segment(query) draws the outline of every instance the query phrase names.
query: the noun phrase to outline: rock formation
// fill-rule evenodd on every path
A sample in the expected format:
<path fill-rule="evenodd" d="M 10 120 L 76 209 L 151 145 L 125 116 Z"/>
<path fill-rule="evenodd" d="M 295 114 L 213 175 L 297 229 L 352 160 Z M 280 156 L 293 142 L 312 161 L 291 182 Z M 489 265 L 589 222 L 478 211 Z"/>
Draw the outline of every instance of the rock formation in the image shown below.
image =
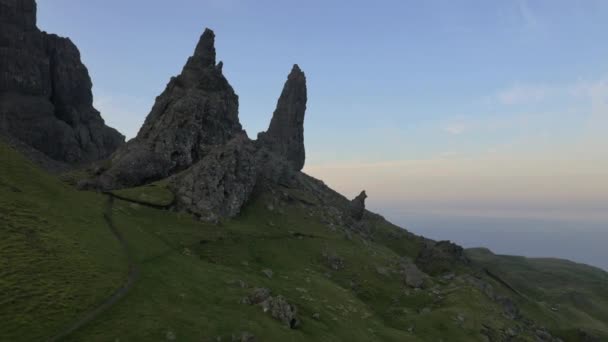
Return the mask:
<path fill-rule="evenodd" d="M 243 131 L 238 119 L 238 97 L 222 73 L 222 63 L 216 64 L 216 54 L 214 44 L 215 34 L 207 28 L 202 35 L 193 55 L 189 58 L 180 75 L 171 79 L 163 93 L 159 96 L 138 135 L 115 153 L 111 158 L 111 167 L 100 177 L 103 188 L 116 188 L 140 185 L 152 181 L 165 178 L 188 167 L 205 158 L 215 147 L 223 145 Z"/>
<path fill-rule="evenodd" d="M 294 169 L 299 171 L 303 168 L 305 160 L 304 135 L 304 129 L 303 125 L 307 99 L 306 79 L 304 74 L 300 69 L 298 65 L 294 65 L 285 84 L 281 95 L 279 99 L 270 124 L 268 130 L 258 135 L 258 142 L 265 147 L 281 156 L 285 158 L 292 164 Z"/>
<path fill-rule="evenodd" d="M 225 145 L 213 150 L 200 161 L 186 171 L 171 178 L 170 186 L 178 201 L 183 207 L 196 214 L 206 221 L 216 221 L 221 217 L 232 217 L 238 214 L 241 208 L 252 192 L 258 177 L 259 168 L 256 158 L 254 144 L 243 134 Z"/>
<path fill-rule="evenodd" d="M 236 216 L 250 197 L 255 187 L 262 182 L 289 185 L 304 165 L 303 123 L 306 106 L 306 80 L 303 73 L 296 64 L 289 75 L 267 133 L 261 133 L 258 141 L 251 141 L 242 129 L 238 116 L 238 97 L 222 73 L 223 63 L 216 64 L 215 35 L 209 28 L 202 35 L 193 55 L 189 58 L 180 75 L 171 79 L 165 90 L 158 98 L 137 136 L 115 152 L 107 163 L 97 171 L 99 175 L 92 185 L 106 190 L 140 185 L 169 177 L 169 187 L 175 194 L 177 208 L 188 211 L 207 221 L 217 221 L 221 218 Z"/>
<path fill-rule="evenodd" d="M 350 208 L 351 217 L 357 221 L 361 220 L 365 211 L 365 201 L 367 197 L 366 192 L 362 191 L 358 196 L 351 201 Z"/>
<path fill-rule="evenodd" d="M 114 129 L 106 126 L 98 111 L 93 107 L 92 86 L 88 71 L 81 61 L 78 49 L 69 39 L 42 32 L 36 27 L 36 4 L 34 0 L 0 0 L 0 133 L 11 136 L 36 149 L 56 160 L 71 163 L 81 163 L 100 159 L 108 156 L 119 146 L 124 143 L 124 137 Z"/>
<path fill-rule="evenodd" d="M 470 262 L 466 255 L 462 247 L 449 241 L 444 241 L 434 242 L 430 240 L 426 242 L 416 258 L 415 262 L 418 267 L 427 273 L 433 275 L 451 271 L 458 265 L 467 264 Z"/>

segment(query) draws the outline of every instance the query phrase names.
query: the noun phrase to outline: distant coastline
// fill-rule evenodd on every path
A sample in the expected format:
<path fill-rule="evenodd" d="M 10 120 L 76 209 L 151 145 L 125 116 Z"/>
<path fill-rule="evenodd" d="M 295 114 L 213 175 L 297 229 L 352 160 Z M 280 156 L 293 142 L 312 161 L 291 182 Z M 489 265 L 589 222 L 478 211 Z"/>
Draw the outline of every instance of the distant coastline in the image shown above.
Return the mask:
<path fill-rule="evenodd" d="M 608 223 L 598 223 L 535 219 L 478 217 L 470 216 L 445 216 L 411 213 L 402 213 L 395 215 L 386 215 L 389 220 L 417 234 L 423 235 L 429 238 L 442 240 L 449 239 L 467 248 L 480 247 L 487 247 L 497 254 L 519 255 L 529 257 L 552 257 L 565 259 L 601 268 L 608 272 Z"/>

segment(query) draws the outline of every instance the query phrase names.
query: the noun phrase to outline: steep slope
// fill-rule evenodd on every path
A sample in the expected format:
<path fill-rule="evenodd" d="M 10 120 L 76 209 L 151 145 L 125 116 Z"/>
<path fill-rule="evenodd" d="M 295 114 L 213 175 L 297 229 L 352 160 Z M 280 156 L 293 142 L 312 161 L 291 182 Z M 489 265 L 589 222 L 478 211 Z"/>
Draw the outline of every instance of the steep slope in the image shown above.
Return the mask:
<path fill-rule="evenodd" d="M 501 255 L 496 255 L 486 249 L 469 249 L 466 254 L 483 267 L 492 275 L 499 278 L 527 298 L 540 304 L 538 310 L 547 318 L 557 335 L 566 340 L 584 339 L 588 332 L 608 339 L 608 273 L 593 267 L 565 260 L 542 258 L 530 258 Z"/>
<path fill-rule="evenodd" d="M 124 142 L 124 137 L 114 129 L 106 126 L 98 111 L 93 107 L 92 84 L 87 70 L 80 60 L 79 51 L 69 39 L 42 32 L 36 26 L 36 4 L 34 0 L 0 0 L 0 135 L 9 135 L 42 152 L 53 159 L 69 163 L 84 163 L 105 158 Z"/>
<path fill-rule="evenodd" d="M 14 150 L 0 143 L 0 322 L 0 341 L 40 341 L 52 336 L 83 312 L 97 305 L 122 284 L 126 275 L 126 256 L 105 222 L 103 216 L 105 199 L 99 195 L 77 191 L 37 168 Z"/>
<path fill-rule="evenodd" d="M 583 321 L 556 321 L 543 302 L 542 292 L 522 298 L 502 283 L 486 274 L 473 257 L 473 264 L 454 263 L 450 271 L 431 276 L 418 271 L 415 262 L 431 241 L 412 235 L 365 210 L 359 220 L 350 216 L 351 202 L 318 181 L 300 173 L 297 187 L 288 187 L 264 183 L 257 187 L 250 201 L 236 218 L 222 221 L 219 226 L 195 220 L 189 214 L 157 209 L 116 199 L 108 212 L 132 252 L 141 274 L 128 295 L 94 320 L 64 339 L 68 341 L 140 341 L 155 340 L 216 341 L 218 337 L 230 341 L 233 337 L 254 336 L 260 341 L 434 341 L 442 339 L 452 341 L 532 341 L 555 334 L 571 337 L 580 328 L 600 337 L 606 326 L 599 315 L 593 322 L 594 330 Z M 10 149 L 2 148 L 0 171 L 3 215 L 2 258 L 6 263 L 0 265 L 2 293 L 0 340 L 22 341 L 39 340 L 56 334 L 108 297 L 125 280 L 127 260 L 101 219 L 106 202 L 102 195 L 72 190 L 35 168 Z M 586 266 L 571 264 L 568 273 L 580 275 L 573 283 L 561 274 L 555 274 L 555 279 L 578 287 L 581 292 L 596 291 L 598 298 L 606 293 L 601 287 L 605 273 L 587 277 Z M 254 304 L 259 288 L 268 289 L 275 304 L 280 295 L 294 310 L 299 325 L 293 330 L 281 320 L 286 311 L 264 311 L 264 304 Z M 144 198 L 153 203 L 165 203 L 170 190 L 162 183 L 120 192 L 126 198 Z M 555 296 L 561 312 L 594 313 Z M 531 284 L 543 277 L 543 270 L 530 270 L 524 275 Z M 449 249 L 447 245 L 437 252 L 439 265 L 443 265 Z M 524 294 L 527 290 L 511 279 L 504 281 Z M 584 341 L 577 335 L 564 341 Z M 70 209 L 74 207 L 82 208 L 76 214 Z"/>

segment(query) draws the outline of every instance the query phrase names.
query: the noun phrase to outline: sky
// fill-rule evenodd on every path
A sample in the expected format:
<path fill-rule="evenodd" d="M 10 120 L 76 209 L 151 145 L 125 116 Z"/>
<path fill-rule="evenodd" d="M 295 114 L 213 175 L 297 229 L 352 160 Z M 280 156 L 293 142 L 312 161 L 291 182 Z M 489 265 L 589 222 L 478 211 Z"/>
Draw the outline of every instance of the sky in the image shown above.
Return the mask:
<path fill-rule="evenodd" d="M 349 198 L 366 189 L 370 208 L 419 233 L 439 225 L 460 232 L 465 219 L 484 219 L 471 234 L 510 229 L 505 219 L 521 230 L 563 231 L 585 237 L 608 230 L 608 44 L 604 43 L 608 25 L 608 2 L 601 0 L 572 1 L 560 0 L 363 1 L 311 0 L 305 1 L 231 0 L 84 0 L 38 0 L 38 27 L 71 38 L 77 45 L 93 79 L 95 103 L 108 124 L 133 137 L 171 76 L 178 74 L 206 26 L 215 30 L 218 60 L 224 61 L 224 73 L 240 98 L 240 120 L 251 138 L 266 129 L 289 70 L 297 62 L 307 75 L 309 99 L 305 125 L 307 157 L 305 172 L 323 180 Z M 509 250 L 497 242 L 495 248 Z"/>

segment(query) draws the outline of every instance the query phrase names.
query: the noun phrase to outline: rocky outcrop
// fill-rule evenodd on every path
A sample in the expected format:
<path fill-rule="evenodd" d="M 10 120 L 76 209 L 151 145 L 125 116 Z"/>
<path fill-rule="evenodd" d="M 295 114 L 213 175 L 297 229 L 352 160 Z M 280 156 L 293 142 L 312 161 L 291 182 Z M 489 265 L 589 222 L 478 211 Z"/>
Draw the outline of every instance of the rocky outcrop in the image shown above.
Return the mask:
<path fill-rule="evenodd" d="M 300 325 L 300 321 L 297 314 L 297 307 L 289 303 L 284 297 L 280 295 L 273 297 L 270 290 L 266 288 L 256 288 L 249 296 L 242 299 L 240 303 L 252 305 L 260 305 L 264 312 L 269 312 L 272 317 L 282 322 L 286 326 L 292 329 L 297 329 Z"/>
<path fill-rule="evenodd" d="M 256 159 L 256 151 L 254 145 L 243 133 L 229 142 L 224 146 L 215 149 L 186 171 L 172 177 L 170 181 L 170 187 L 175 194 L 178 201 L 183 207 L 196 214 L 206 221 L 216 221 L 222 217 L 232 217 L 238 214 L 241 208 L 252 192 L 256 183 L 260 169 Z"/>
<path fill-rule="evenodd" d="M 71 163 L 82 163 L 105 158 L 113 152 L 124 142 L 124 137 L 114 129 L 106 126 L 98 111 L 93 107 L 92 84 L 87 70 L 80 60 L 80 54 L 77 48 L 69 39 L 42 32 L 36 27 L 36 4 L 34 0 L 0 0 L 0 131 L 15 138 L 45 154 L 55 160 Z"/>
<path fill-rule="evenodd" d="M 189 58 L 180 75 L 171 79 L 163 93 L 158 97 L 137 136 L 114 154 L 111 158 L 111 166 L 101 176 L 101 183 L 103 188 L 115 188 L 135 186 L 165 178 L 173 174 L 186 169 L 204 158 L 216 147 L 222 146 L 243 131 L 238 119 L 238 97 L 222 73 L 221 63 L 216 65 L 216 54 L 214 44 L 215 36 L 212 30 L 206 29 L 201 37 L 193 55 Z"/>
<path fill-rule="evenodd" d="M 304 133 L 304 129 L 303 125 L 306 108 L 307 97 L 306 78 L 304 73 L 300 69 L 298 65 L 294 65 L 285 84 L 281 95 L 279 99 L 270 124 L 268 130 L 258 135 L 258 142 L 266 148 L 283 157 L 290 162 L 295 170 L 299 171 L 303 168 L 305 160 Z"/>
<path fill-rule="evenodd" d="M 362 219 L 365 211 L 365 201 L 367 197 L 366 192 L 362 191 L 359 195 L 352 200 L 350 204 L 350 213 L 352 218 L 358 221 Z"/>
<path fill-rule="evenodd" d="M 460 265 L 469 264 L 470 260 L 466 256 L 462 247 L 449 241 L 444 241 L 434 242 L 429 240 L 424 244 L 415 261 L 416 265 L 421 269 L 427 273 L 433 275 L 452 271 L 456 266 Z"/>
<path fill-rule="evenodd" d="M 186 170 L 175 175 L 170 178 L 169 186 L 176 196 L 178 207 L 187 210 L 205 221 L 216 222 L 221 218 L 228 218 L 236 216 L 250 197 L 256 185 L 262 182 L 270 182 L 276 184 L 290 184 L 295 176 L 290 164 L 283 159 L 263 148 L 259 149 L 243 132 L 225 145 L 214 148 L 201 160 Z"/>

